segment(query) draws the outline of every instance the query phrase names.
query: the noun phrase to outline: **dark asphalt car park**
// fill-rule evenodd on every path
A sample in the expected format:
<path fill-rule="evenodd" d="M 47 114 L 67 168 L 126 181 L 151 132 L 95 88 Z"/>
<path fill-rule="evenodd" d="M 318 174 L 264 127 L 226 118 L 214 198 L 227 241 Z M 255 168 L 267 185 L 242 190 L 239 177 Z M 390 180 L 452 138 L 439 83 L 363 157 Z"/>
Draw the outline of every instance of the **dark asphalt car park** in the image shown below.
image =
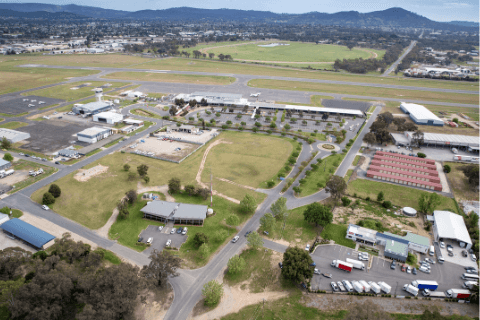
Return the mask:
<path fill-rule="evenodd" d="M 401 268 L 390 269 L 391 260 L 373 256 L 373 261 L 370 269 L 365 271 L 354 269 L 350 272 L 346 272 L 330 266 L 331 262 L 336 259 L 344 261 L 348 258 L 358 260 L 358 253 L 352 249 L 337 245 L 326 245 L 324 246 L 319 246 L 311 256 L 313 260 L 316 264 L 316 268 L 322 273 L 332 273 L 332 279 L 327 279 L 319 275 L 314 275 L 311 282 L 312 289 L 327 290 L 331 290 L 330 281 L 355 280 L 361 280 L 378 282 L 379 281 L 384 281 L 392 287 L 392 294 L 404 295 L 402 288 L 404 284 L 410 283 L 414 280 L 433 280 L 439 283 L 439 291 L 443 291 L 453 288 L 460 288 L 464 281 L 460 277 L 465 271 L 462 266 L 446 262 L 443 264 L 437 264 L 431 265 L 432 272 L 430 274 L 420 273 L 417 275 L 401 272 Z"/>
<path fill-rule="evenodd" d="M 169 239 L 172 241 L 170 247 L 180 248 L 181 245 L 187 240 L 188 234 L 184 235 L 175 233 L 170 235 L 170 228 L 166 228 L 164 227 L 162 231 L 157 230 L 159 226 L 149 225 L 140 235 L 143 239 L 144 244 L 150 237 L 153 238 L 152 245 L 142 252 L 148 256 L 153 250 L 162 251 L 166 244 Z M 179 227 L 175 227 L 177 231 Z M 169 233 L 165 233 L 166 230 Z"/>
<path fill-rule="evenodd" d="M 28 126 L 22 127 L 17 129 L 18 131 L 27 132 L 30 134 L 30 138 L 24 141 L 26 142 L 21 148 L 42 153 L 52 153 L 70 146 L 76 143 L 77 138 L 74 134 L 96 125 L 92 123 L 84 126 L 68 122 L 56 120 L 46 120 L 44 121 L 38 121 Z"/>
<path fill-rule="evenodd" d="M 18 95 L 16 96 L 8 96 L 0 100 L 0 113 L 3 113 L 15 115 L 20 114 L 26 112 L 33 111 L 39 108 L 43 108 L 57 104 L 65 101 L 60 99 L 49 98 L 38 96 L 22 96 Z M 45 103 L 39 103 L 40 101 Z M 31 107 L 28 106 L 31 105 Z"/>

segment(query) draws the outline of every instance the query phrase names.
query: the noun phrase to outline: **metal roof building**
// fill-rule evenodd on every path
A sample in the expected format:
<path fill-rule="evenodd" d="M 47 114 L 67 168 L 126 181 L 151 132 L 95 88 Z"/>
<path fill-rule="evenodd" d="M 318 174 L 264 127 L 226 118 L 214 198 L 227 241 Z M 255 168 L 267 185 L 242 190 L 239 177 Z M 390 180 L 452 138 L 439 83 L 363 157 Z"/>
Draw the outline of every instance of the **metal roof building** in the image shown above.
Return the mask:
<path fill-rule="evenodd" d="M 400 109 L 410 116 L 410 117 L 416 124 L 423 125 L 428 125 L 443 126 L 444 124 L 443 120 L 442 120 L 425 107 L 417 104 L 401 102 Z"/>
<path fill-rule="evenodd" d="M 242 98 L 241 94 L 220 93 L 214 92 L 194 92 L 190 94 L 180 94 L 175 97 L 178 99 L 183 99 L 186 101 L 197 100 L 195 101 L 200 102 L 204 98 L 208 104 L 213 105 L 240 105 L 238 106 L 250 105 L 247 99 Z"/>
<path fill-rule="evenodd" d="M 453 135 L 449 134 L 428 133 L 424 133 L 424 139 L 423 144 L 426 145 L 444 146 L 453 147 L 459 146 L 466 147 L 470 147 L 477 148 L 480 146 L 480 142 L 478 136 Z M 405 132 L 405 135 L 410 142 L 412 140 L 412 136 L 415 132 Z"/>
<path fill-rule="evenodd" d="M 373 245 L 374 244 L 376 243 L 376 237 L 377 231 L 352 224 L 349 224 L 346 235 L 346 238 L 355 241 Z"/>
<path fill-rule="evenodd" d="M 376 236 L 377 236 L 377 243 L 381 245 L 385 246 L 384 256 L 389 258 L 400 261 L 405 262 L 408 256 L 409 241 L 398 236 L 387 232 L 383 233 L 378 232 Z"/>
<path fill-rule="evenodd" d="M 0 160 L 0 170 L 4 170 L 10 167 L 11 167 L 11 163 L 8 161 L 1 159 Z"/>
<path fill-rule="evenodd" d="M 102 112 L 97 114 L 93 115 L 93 121 L 97 122 L 101 122 L 111 124 L 115 124 L 123 121 L 123 115 L 115 112 Z"/>
<path fill-rule="evenodd" d="M 90 143 L 94 143 L 98 141 L 106 138 L 112 134 L 113 132 L 111 128 L 101 127 L 93 127 L 86 129 L 76 134 L 79 141 Z"/>
<path fill-rule="evenodd" d="M 277 104 L 261 103 L 254 103 L 259 109 L 274 110 L 291 110 L 296 112 L 300 111 L 308 113 L 321 114 L 329 113 L 330 114 L 337 114 L 362 117 L 365 115 L 362 111 L 354 109 L 335 108 L 317 107 L 306 106 L 290 105 Z"/>
<path fill-rule="evenodd" d="M 96 102 L 92 102 L 82 105 L 73 106 L 72 111 L 77 114 L 95 114 L 103 112 L 111 109 L 111 105 L 109 102 L 99 101 L 94 101 Z"/>
<path fill-rule="evenodd" d="M 12 129 L 0 128 L 0 139 L 6 138 L 6 139 L 12 143 L 15 143 L 24 140 L 31 138 L 29 133 L 13 130 Z"/>
<path fill-rule="evenodd" d="M 5 222 L 9 220 L 9 215 L 2 213 L 0 213 L 0 225 L 1 225 Z"/>
<path fill-rule="evenodd" d="M 74 157 L 79 155 L 78 151 L 70 149 L 63 149 L 59 151 L 58 150 L 58 155 L 63 156 L 70 157 Z"/>
<path fill-rule="evenodd" d="M 45 244 L 46 244 L 56 237 L 44 231 L 39 229 L 34 226 L 14 217 L 13 219 L 3 223 L 0 227 L 4 232 L 20 239 L 38 249 L 42 249 Z"/>
<path fill-rule="evenodd" d="M 159 220 L 166 223 L 171 220 L 176 224 L 203 225 L 203 223 L 206 218 L 208 207 L 204 205 L 196 205 L 180 203 L 176 203 L 157 200 L 149 202 L 140 211 L 144 213 L 144 218 L 155 220 Z"/>
<path fill-rule="evenodd" d="M 444 211 L 436 210 L 433 212 L 434 224 L 433 230 L 435 241 L 441 241 L 444 239 L 449 239 L 453 240 L 458 241 L 461 247 L 465 247 L 468 249 L 470 249 L 472 245 L 472 241 L 469 234 L 464 221 L 463 217 L 459 215 L 449 211 Z"/>

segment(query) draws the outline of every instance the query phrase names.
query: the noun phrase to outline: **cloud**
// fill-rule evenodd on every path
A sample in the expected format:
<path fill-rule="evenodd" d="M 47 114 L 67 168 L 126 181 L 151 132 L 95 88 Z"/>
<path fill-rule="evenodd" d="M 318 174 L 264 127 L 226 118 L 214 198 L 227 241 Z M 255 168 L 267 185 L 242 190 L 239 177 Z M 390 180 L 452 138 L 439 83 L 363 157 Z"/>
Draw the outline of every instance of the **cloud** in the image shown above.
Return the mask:
<path fill-rule="evenodd" d="M 472 5 L 468 3 L 458 2 L 446 2 L 448 3 L 444 3 L 444 6 L 448 8 L 464 8 L 469 7 Z"/>

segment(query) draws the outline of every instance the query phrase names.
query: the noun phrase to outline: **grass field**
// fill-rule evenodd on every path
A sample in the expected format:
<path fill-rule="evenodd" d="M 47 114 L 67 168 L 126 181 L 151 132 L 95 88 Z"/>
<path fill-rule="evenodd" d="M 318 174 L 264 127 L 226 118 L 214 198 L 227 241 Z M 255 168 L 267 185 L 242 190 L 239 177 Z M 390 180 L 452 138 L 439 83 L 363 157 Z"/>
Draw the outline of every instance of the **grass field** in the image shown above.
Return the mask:
<path fill-rule="evenodd" d="M 159 115 L 149 111 L 141 108 L 137 108 L 137 109 L 130 110 L 131 113 L 136 115 L 149 117 L 151 118 L 162 119 L 162 116 Z"/>
<path fill-rule="evenodd" d="M 285 77 L 329 80 L 342 81 L 349 81 L 365 83 L 376 83 L 396 85 L 401 85 L 417 87 L 425 87 L 464 90 L 478 91 L 479 83 L 468 83 L 457 81 L 434 81 L 426 79 L 421 79 L 401 77 L 382 77 L 371 75 L 358 75 L 335 72 L 305 71 L 291 69 L 287 68 L 263 66 L 259 65 L 242 63 L 223 62 L 200 59 L 171 58 L 167 59 L 156 60 L 143 64 L 142 68 L 148 69 L 205 72 L 244 74 Z"/>
<path fill-rule="evenodd" d="M 256 188 L 260 186 L 262 182 L 270 180 L 276 176 L 280 169 L 284 166 L 294 147 L 294 141 L 289 139 L 250 133 L 242 133 L 227 131 L 222 134 L 222 139 L 233 144 L 220 144 L 212 148 L 209 153 L 205 165 L 205 169 L 202 174 L 202 181 L 206 182 L 210 181 L 210 168 L 214 177 L 224 178 L 239 184 L 249 186 Z"/>
<path fill-rule="evenodd" d="M 305 178 L 305 183 L 301 184 L 301 191 L 300 196 L 304 197 L 312 194 L 317 192 L 326 185 L 326 183 L 331 175 L 333 175 L 337 168 L 340 164 L 344 157 L 344 154 L 337 154 L 326 157 L 319 166 L 318 170 L 312 172 L 309 176 Z M 318 187 L 320 183 L 322 187 Z"/>
<path fill-rule="evenodd" d="M 107 84 L 109 82 L 91 81 L 86 81 L 82 82 L 77 82 L 56 86 L 49 88 L 42 89 L 30 92 L 23 94 L 24 95 L 36 95 L 46 97 L 61 99 L 68 101 L 73 101 L 91 96 L 92 96 L 96 93 L 92 90 L 99 86 Z M 112 82 L 110 87 L 104 90 L 106 91 L 127 85 L 129 83 Z M 90 83 L 90 85 L 74 90 L 70 89 L 72 88 L 86 83 Z"/>
<path fill-rule="evenodd" d="M 447 164 L 452 168 L 451 172 L 447 174 L 448 179 L 452 188 L 453 188 L 453 192 L 457 201 L 462 200 L 474 200 L 479 201 L 479 195 L 472 187 L 468 182 L 468 180 L 460 169 L 461 167 L 469 165 L 464 163 L 454 162 L 448 162 L 443 164 Z"/>
<path fill-rule="evenodd" d="M 138 72 L 115 72 L 103 76 L 103 78 L 114 79 L 128 80 L 149 81 L 161 82 L 176 83 L 188 83 L 210 85 L 228 85 L 234 83 L 236 79 L 234 77 L 220 76 L 189 75 L 183 74 L 166 74 Z"/>
<path fill-rule="evenodd" d="M 255 88 L 261 88 L 285 90 L 300 91 L 313 91 L 331 93 L 358 95 L 377 97 L 412 99 L 416 99 L 429 101 L 448 102 L 470 104 L 478 104 L 478 95 L 470 94 L 462 94 L 439 92 L 433 92 L 397 89 L 383 88 L 379 91 L 378 88 L 349 85 L 327 84 L 313 83 L 309 82 L 261 79 L 255 79 L 248 82 L 248 86 Z"/>
<path fill-rule="evenodd" d="M 379 192 L 383 190 L 385 199 L 392 202 L 392 204 L 403 207 L 407 206 L 419 210 L 418 199 L 422 193 L 429 193 L 427 192 L 416 189 L 393 184 L 361 179 L 358 179 L 348 184 L 347 193 L 351 195 L 356 194 L 360 197 L 364 198 L 368 196 L 372 199 L 376 199 Z M 458 213 L 454 200 L 450 198 L 440 195 L 441 201 L 436 210 L 446 210 Z"/>
<path fill-rule="evenodd" d="M 278 104 L 295 105 L 306 106 L 310 106 L 323 107 L 322 102 L 323 99 L 333 99 L 335 98 L 331 96 L 315 95 L 311 95 L 310 100 L 310 104 L 299 103 L 289 102 L 276 101 L 275 103 Z"/>
<path fill-rule="evenodd" d="M 15 121 L 11 121 L 13 122 L 9 122 L 0 125 L 0 128 L 12 129 L 13 130 L 24 126 L 28 126 L 28 123 L 21 122 Z"/>
<path fill-rule="evenodd" d="M 206 53 L 213 53 L 217 56 L 220 54 L 231 55 L 234 60 L 247 60 L 281 62 L 333 62 L 337 59 L 372 58 L 376 55 L 382 59 L 385 50 L 363 49 L 356 48 L 349 50 L 346 46 L 330 45 L 322 45 L 311 43 L 287 42 L 281 42 L 289 45 L 276 46 L 274 47 L 261 47 L 258 45 L 265 45 L 273 42 L 269 42 L 226 46 L 221 47 L 203 48 L 202 51 Z"/>
<path fill-rule="evenodd" d="M 439 112 L 446 112 L 451 114 L 456 113 L 462 113 L 468 116 L 473 120 L 478 121 L 479 119 L 479 114 L 478 109 L 466 107 L 458 107 L 444 106 L 440 106 L 425 104 L 424 106 L 438 116 L 443 117 Z M 399 107 L 400 107 L 400 102 L 390 101 L 384 101 L 385 105 L 382 109 L 382 113 L 386 112 L 390 112 L 393 114 L 403 114 Z"/>
<path fill-rule="evenodd" d="M 351 248 L 355 248 L 355 242 L 349 239 L 346 239 L 347 225 L 339 224 L 335 224 L 331 223 L 325 227 L 320 236 L 324 239 L 334 240 L 336 244 L 337 244 Z"/>

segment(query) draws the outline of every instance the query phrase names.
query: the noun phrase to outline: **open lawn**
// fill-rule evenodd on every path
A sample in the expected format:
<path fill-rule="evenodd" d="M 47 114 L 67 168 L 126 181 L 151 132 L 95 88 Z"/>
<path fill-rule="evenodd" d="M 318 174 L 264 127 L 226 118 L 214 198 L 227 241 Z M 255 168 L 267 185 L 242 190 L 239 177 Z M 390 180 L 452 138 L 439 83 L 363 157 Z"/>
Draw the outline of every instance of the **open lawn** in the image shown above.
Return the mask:
<path fill-rule="evenodd" d="M 383 88 L 379 91 L 378 88 L 349 85 L 328 84 L 324 84 L 308 82 L 264 79 L 255 79 L 248 82 L 248 86 L 255 88 L 261 88 L 285 90 L 300 91 L 307 91 L 357 95 L 376 97 L 412 99 L 416 99 L 428 101 L 433 101 L 459 103 L 470 104 L 478 104 L 478 95 L 470 94 L 463 94 L 440 92 L 433 92 L 397 89 Z"/>
<path fill-rule="evenodd" d="M 339 224 L 335 224 L 331 223 L 324 228 L 320 236 L 324 239 L 334 240 L 336 244 L 337 244 L 352 248 L 355 248 L 355 244 L 354 240 L 346 239 L 347 225 Z"/>
<path fill-rule="evenodd" d="M 226 62 L 214 61 L 206 59 L 193 59 L 172 58 L 168 59 L 155 60 L 144 64 L 140 68 L 148 69 L 186 71 L 233 74 L 246 74 L 266 76 L 291 77 L 296 78 L 319 79 L 341 81 L 350 81 L 364 83 L 377 83 L 418 87 L 426 87 L 465 90 L 478 91 L 478 83 L 468 83 L 457 81 L 438 81 L 426 79 L 421 79 L 401 77 L 382 77 L 371 75 L 362 75 L 350 74 L 326 71 L 305 71 L 286 68 L 265 66 L 236 62 Z M 135 65 L 130 68 L 139 68 Z"/>
<path fill-rule="evenodd" d="M 36 95 L 46 97 L 54 98 L 63 99 L 67 101 L 72 101 L 88 97 L 88 96 L 92 96 L 96 93 L 92 90 L 98 87 L 106 84 L 109 82 L 91 81 L 86 81 L 82 82 L 77 82 L 56 86 L 49 88 L 29 92 L 22 95 Z M 105 91 L 124 86 L 129 83 L 112 82 L 110 87 L 106 88 Z M 89 85 L 75 90 L 70 88 L 89 83 Z"/>
<path fill-rule="evenodd" d="M 306 106 L 310 106 L 323 107 L 322 102 L 323 99 L 335 99 L 331 96 L 315 95 L 312 95 L 310 98 L 310 104 L 299 103 L 289 102 L 276 101 L 275 103 L 278 104 L 295 105 Z"/>
<path fill-rule="evenodd" d="M 451 172 L 447 174 L 447 177 L 453 190 L 453 192 L 457 201 L 462 200 L 474 200 L 479 201 L 479 195 L 472 187 L 468 182 L 468 178 L 465 177 L 464 173 L 459 169 L 470 164 L 455 162 L 447 162 L 443 164 L 447 164 L 452 168 Z"/>
<path fill-rule="evenodd" d="M 344 157 L 344 154 L 334 154 L 336 155 L 331 155 L 324 159 L 317 170 L 313 171 L 308 177 L 304 178 L 305 182 L 301 184 L 301 191 L 300 196 L 304 197 L 312 194 L 318 192 L 322 188 L 324 188 L 330 176 L 334 174 L 337 168 L 340 164 Z"/>
<path fill-rule="evenodd" d="M 0 125 L 0 128 L 12 129 L 13 130 L 24 126 L 28 126 L 28 124 L 23 122 L 13 121 L 12 122 L 8 122 Z"/>
<path fill-rule="evenodd" d="M 424 106 L 431 111 L 441 118 L 446 117 L 438 112 L 445 112 L 449 114 L 455 114 L 462 113 L 468 116 L 473 120 L 478 121 L 479 119 L 479 114 L 478 109 L 465 107 L 438 106 L 434 105 L 425 104 Z M 387 112 L 394 114 L 404 114 L 400 109 L 400 102 L 388 101 L 384 101 L 385 105 L 382 109 L 382 113 Z M 458 119 L 461 120 L 461 115 Z"/>
<path fill-rule="evenodd" d="M 379 192 L 383 190 L 385 199 L 392 202 L 392 204 L 402 207 L 408 206 L 419 210 L 418 199 L 422 193 L 429 193 L 426 191 L 421 191 L 417 189 L 388 183 L 379 182 L 363 179 L 357 179 L 357 180 L 350 182 L 347 189 L 347 193 L 351 195 L 356 194 L 360 197 L 364 198 L 368 196 L 372 199 L 376 199 Z M 436 210 L 446 210 L 458 213 L 457 208 L 453 199 L 440 195 L 441 203 L 437 206 Z"/>
<path fill-rule="evenodd" d="M 294 141 L 290 139 L 251 133 L 242 133 L 229 131 L 222 133 L 221 138 L 232 144 L 223 143 L 212 148 L 209 153 L 205 164 L 205 168 L 202 174 L 202 182 L 210 182 L 210 169 L 214 177 L 227 179 L 236 183 L 257 188 L 264 182 L 275 178 L 280 169 L 284 166 L 294 147 Z"/>
<path fill-rule="evenodd" d="M 271 41 L 268 42 L 218 47 L 206 48 L 201 51 L 207 53 L 214 53 L 218 58 L 218 54 L 231 55 L 234 60 L 247 60 L 274 62 L 333 62 L 337 59 L 347 59 L 362 58 L 364 59 L 376 57 L 381 58 L 385 51 L 381 50 L 367 49 L 361 49 L 355 48 L 351 50 L 344 46 L 322 44 L 291 42 L 281 42 L 287 45 L 271 47 L 261 47 L 258 45 L 265 45 L 273 42 Z"/>
<path fill-rule="evenodd" d="M 220 76 L 189 75 L 185 74 L 162 74 L 151 72 L 146 73 L 144 72 L 114 72 L 116 73 L 111 73 L 104 76 L 101 78 L 114 79 L 128 80 L 149 81 L 161 82 L 178 83 L 188 83 L 210 85 L 228 85 L 234 83 L 236 79 L 234 77 Z"/>
<path fill-rule="evenodd" d="M 149 111 L 141 108 L 137 108 L 137 109 L 130 110 L 131 113 L 137 115 L 142 116 L 159 119 L 162 119 L 162 116 L 159 115 Z"/>

